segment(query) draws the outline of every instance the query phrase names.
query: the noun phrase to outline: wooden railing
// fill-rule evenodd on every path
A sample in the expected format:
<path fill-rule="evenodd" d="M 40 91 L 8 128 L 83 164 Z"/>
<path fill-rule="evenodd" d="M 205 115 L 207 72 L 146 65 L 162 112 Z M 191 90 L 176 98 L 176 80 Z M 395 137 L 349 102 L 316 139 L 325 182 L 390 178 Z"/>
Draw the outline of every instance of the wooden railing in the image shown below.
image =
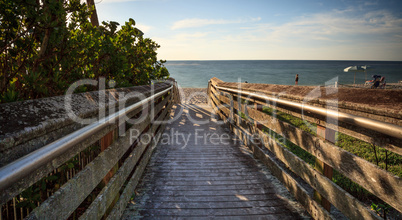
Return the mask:
<path fill-rule="evenodd" d="M 133 194 L 136 186 L 165 127 L 165 122 L 168 118 L 175 98 L 176 84 L 174 80 L 149 86 L 142 86 L 125 89 L 107 90 L 96 92 L 73 94 L 73 111 L 80 117 L 86 118 L 98 116 L 101 106 L 107 110 L 107 116 L 87 125 L 81 125 L 67 116 L 67 112 L 59 110 L 66 106 L 64 102 L 65 97 L 60 97 L 9 104 L 0 105 L 2 120 L 13 119 L 14 109 L 18 112 L 16 106 L 23 106 L 28 109 L 24 114 L 26 118 L 30 118 L 29 114 L 34 117 L 46 118 L 39 123 L 26 119 L 29 129 L 18 130 L 11 128 L 2 127 L 0 143 L 0 152 L 3 157 L 1 161 L 3 165 L 0 169 L 0 219 L 79 219 L 119 219 Z M 54 105 L 53 109 L 57 115 L 57 120 L 47 120 L 45 115 L 34 115 L 45 111 L 43 106 Z M 107 99 L 106 106 L 102 106 L 99 101 L 102 97 Z M 23 155 L 24 150 L 29 152 Z M 133 97 L 128 95 L 136 93 Z"/>
<path fill-rule="evenodd" d="M 365 106 L 356 106 L 329 100 L 312 100 L 305 102 L 299 96 L 288 94 L 283 94 L 279 97 L 272 93 L 258 91 L 248 84 L 227 83 L 213 77 L 208 84 L 208 95 L 214 111 L 229 125 L 231 129 L 253 152 L 286 187 L 315 219 L 331 219 L 335 218 L 330 213 L 331 204 L 350 219 L 379 219 L 378 214 L 333 182 L 332 177 L 333 169 L 356 183 L 400 212 L 402 211 L 402 188 L 401 179 L 393 174 L 335 145 L 335 134 L 339 132 L 383 148 L 400 156 L 402 152 L 402 118 L 399 110 L 394 114 Z M 283 144 L 290 142 L 316 158 L 315 168 L 286 148 Z M 309 132 L 275 116 L 280 112 L 298 118 L 314 127 L 315 132 Z M 314 195 L 303 187 L 298 178 L 300 178 L 315 190 Z"/>

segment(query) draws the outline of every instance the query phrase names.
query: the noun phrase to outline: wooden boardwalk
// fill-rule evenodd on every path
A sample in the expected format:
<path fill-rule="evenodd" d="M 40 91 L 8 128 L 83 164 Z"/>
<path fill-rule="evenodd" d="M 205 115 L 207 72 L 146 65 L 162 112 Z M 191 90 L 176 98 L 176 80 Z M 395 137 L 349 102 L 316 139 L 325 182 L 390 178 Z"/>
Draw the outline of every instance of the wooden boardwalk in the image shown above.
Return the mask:
<path fill-rule="evenodd" d="M 304 219 L 309 218 L 288 195 L 283 194 L 286 190 L 256 161 L 250 156 L 250 152 L 230 135 L 228 128 L 224 125 L 217 124 L 218 120 L 211 116 L 211 109 L 207 106 L 185 105 L 177 105 L 174 113 L 178 118 L 168 125 L 137 189 L 133 200 L 129 202 L 122 218 L 127 219 L 150 218 L 155 219 L 167 218 L 186 219 L 190 218 L 267 219 Z M 184 113 L 179 116 L 178 112 L 183 109 Z"/>

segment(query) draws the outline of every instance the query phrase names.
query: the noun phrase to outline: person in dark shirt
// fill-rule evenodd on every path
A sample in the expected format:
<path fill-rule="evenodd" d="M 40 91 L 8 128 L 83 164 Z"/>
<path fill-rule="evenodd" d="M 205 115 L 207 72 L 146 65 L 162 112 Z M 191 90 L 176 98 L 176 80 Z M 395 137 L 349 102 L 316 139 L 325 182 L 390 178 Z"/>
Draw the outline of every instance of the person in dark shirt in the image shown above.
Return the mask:
<path fill-rule="evenodd" d="M 298 85 L 299 76 L 300 75 L 296 74 L 295 81 L 295 85 Z"/>

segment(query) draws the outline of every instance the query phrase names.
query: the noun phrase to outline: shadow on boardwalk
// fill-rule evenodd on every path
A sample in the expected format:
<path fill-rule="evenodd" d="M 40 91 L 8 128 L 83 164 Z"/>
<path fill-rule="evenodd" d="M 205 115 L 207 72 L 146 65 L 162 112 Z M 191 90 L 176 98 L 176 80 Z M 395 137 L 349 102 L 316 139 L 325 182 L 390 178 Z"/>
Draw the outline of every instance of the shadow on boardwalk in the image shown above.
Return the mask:
<path fill-rule="evenodd" d="M 244 146 L 229 133 L 229 129 L 212 115 L 210 107 L 206 105 L 191 105 L 183 104 L 175 107 L 174 115 L 179 117 L 168 125 L 138 187 L 133 200 L 129 202 L 122 219 L 154 218 L 170 218 L 231 218 L 292 219 L 309 218 L 296 202 L 292 199 L 283 186 L 252 158 Z M 184 111 L 181 115 L 177 115 L 180 111 Z"/>

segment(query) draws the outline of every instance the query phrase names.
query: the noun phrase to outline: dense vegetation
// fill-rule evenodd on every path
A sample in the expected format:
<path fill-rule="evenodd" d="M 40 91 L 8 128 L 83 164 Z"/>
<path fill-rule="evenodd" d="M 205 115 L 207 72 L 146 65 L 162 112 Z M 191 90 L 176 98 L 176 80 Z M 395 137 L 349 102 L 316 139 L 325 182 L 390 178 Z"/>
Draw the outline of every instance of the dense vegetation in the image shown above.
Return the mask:
<path fill-rule="evenodd" d="M 117 22 L 104 22 L 99 27 L 95 27 L 88 21 L 92 11 L 78 0 L 1 0 L 0 6 L 0 103 L 59 95 L 64 94 L 68 87 L 77 80 L 86 78 L 93 79 L 104 77 L 108 80 L 114 80 L 117 87 L 122 87 L 145 84 L 154 79 L 159 79 L 170 76 L 167 70 L 163 65 L 164 61 L 158 61 L 156 57 L 156 51 L 159 45 L 150 39 L 143 37 L 143 33 L 135 27 L 135 22 L 132 18 L 121 27 Z M 85 91 L 96 88 L 80 87 L 79 91 Z"/>

